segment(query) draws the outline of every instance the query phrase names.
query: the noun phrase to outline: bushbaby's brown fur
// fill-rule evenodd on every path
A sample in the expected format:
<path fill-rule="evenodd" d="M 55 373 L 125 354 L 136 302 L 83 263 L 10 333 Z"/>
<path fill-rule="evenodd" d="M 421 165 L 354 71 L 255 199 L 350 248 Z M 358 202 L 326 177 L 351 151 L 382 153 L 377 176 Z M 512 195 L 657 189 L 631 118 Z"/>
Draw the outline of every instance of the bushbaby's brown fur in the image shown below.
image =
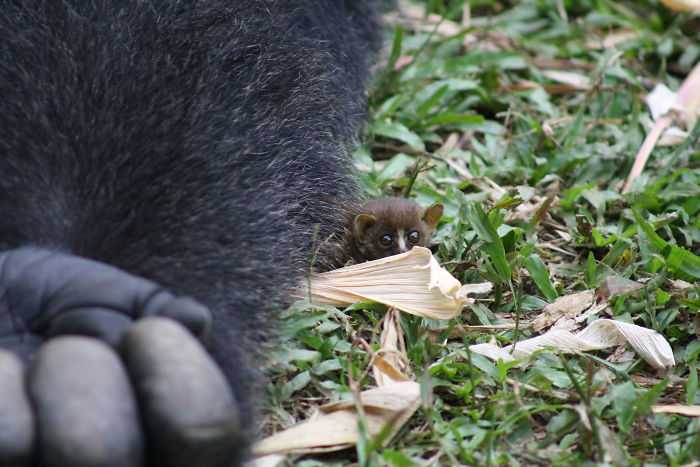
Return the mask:
<path fill-rule="evenodd" d="M 360 262 L 377 259 L 405 252 L 416 246 L 428 247 L 433 233 L 443 213 L 443 208 L 442 204 L 437 203 L 427 208 L 423 208 L 413 200 L 395 197 L 389 197 L 369 201 L 359 208 L 358 213 L 353 217 L 350 229 L 349 249 L 352 259 L 356 262 Z"/>

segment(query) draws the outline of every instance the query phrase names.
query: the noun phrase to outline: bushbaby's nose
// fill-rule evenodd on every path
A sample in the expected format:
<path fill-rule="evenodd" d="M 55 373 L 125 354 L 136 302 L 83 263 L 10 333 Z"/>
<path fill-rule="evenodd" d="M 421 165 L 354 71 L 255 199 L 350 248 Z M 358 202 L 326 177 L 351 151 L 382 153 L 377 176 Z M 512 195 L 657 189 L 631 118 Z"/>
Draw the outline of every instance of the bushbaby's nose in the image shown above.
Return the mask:
<path fill-rule="evenodd" d="M 409 249 L 407 245 L 407 243 L 403 235 L 399 235 L 397 245 L 398 253 L 404 253 L 408 251 Z"/>

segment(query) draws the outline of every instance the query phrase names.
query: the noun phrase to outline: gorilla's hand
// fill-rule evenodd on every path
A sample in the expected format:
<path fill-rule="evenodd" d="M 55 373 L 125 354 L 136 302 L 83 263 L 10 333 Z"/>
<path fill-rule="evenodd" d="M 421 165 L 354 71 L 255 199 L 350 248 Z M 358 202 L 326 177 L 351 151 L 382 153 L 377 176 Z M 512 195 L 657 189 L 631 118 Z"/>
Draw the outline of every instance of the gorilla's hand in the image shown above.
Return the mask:
<path fill-rule="evenodd" d="M 191 300 L 175 297 L 154 284 L 104 264 L 75 257 L 36 249 L 19 249 L 0 254 L 0 465 L 23 466 L 210 466 L 229 465 L 239 456 L 242 442 L 235 400 L 222 373 L 194 336 L 174 320 L 201 336 L 207 332 L 211 318 L 207 309 Z M 133 320 L 147 316 L 165 316 L 173 319 L 150 317 L 132 324 Z M 87 337 L 50 337 L 71 334 Z"/>

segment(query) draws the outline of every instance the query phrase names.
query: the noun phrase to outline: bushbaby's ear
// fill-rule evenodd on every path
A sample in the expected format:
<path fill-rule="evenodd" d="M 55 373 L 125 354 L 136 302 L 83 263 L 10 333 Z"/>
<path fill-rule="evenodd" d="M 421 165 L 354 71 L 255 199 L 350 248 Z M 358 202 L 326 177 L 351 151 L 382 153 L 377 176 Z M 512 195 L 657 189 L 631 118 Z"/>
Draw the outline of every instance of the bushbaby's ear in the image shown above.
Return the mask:
<path fill-rule="evenodd" d="M 376 217 L 370 214 L 360 214 L 355 217 L 353 225 L 353 230 L 354 236 L 356 240 L 362 240 L 365 236 L 368 228 L 369 228 L 376 223 Z"/>
<path fill-rule="evenodd" d="M 436 203 L 425 209 L 422 219 L 431 229 L 435 229 L 442 216 L 443 212 L 443 205 L 440 203 Z"/>

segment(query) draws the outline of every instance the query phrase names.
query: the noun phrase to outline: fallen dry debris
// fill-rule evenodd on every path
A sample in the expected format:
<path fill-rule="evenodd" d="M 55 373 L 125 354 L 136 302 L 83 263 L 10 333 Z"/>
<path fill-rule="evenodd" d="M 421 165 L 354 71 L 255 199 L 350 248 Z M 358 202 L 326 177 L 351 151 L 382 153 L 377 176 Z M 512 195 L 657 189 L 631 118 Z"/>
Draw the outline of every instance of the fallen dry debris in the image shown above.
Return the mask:
<path fill-rule="evenodd" d="M 647 135 L 635 158 L 635 161 L 621 192 L 625 193 L 630 190 L 633 182 L 642 172 L 651 153 L 664 134 L 666 135 L 665 144 L 680 144 L 687 136 L 687 130 L 692 129 L 698 117 L 700 109 L 700 63 L 698 63 L 683 82 L 677 93 L 673 93 L 663 85 L 658 85 L 646 99 L 655 123 Z M 675 122 L 682 128 L 670 126 Z"/>
<path fill-rule="evenodd" d="M 598 350 L 628 344 L 648 363 L 656 369 L 665 369 L 675 365 L 675 361 L 671 347 L 667 340 L 656 331 L 632 324 L 608 319 L 599 319 L 588 326 L 583 330 L 575 334 L 563 329 L 553 329 L 539 336 L 518 342 L 515 346 L 499 347 L 490 343 L 478 344 L 468 347 L 473 352 L 478 353 L 494 360 L 512 361 L 530 355 L 536 351 L 547 348 L 551 348 L 566 353 L 572 353 Z"/>
<path fill-rule="evenodd" d="M 460 314 L 464 305 L 470 302 L 469 294 L 473 293 L 473 285 L 463 285 L 439 264 L 428 248 L 415 247 L 409 252 L 313 275 L 310 280 L 311 291 L 310 295 L 305 291 L 299 292 L 298 297 L 310 296 L 310 300 L 315 303 L 344 306 L 357 302 L 371 300 L 421 317 L 444 320 L 453 318 Z M 483 290 L 491 285 L 487 284 L 478 286 Z"/>
<path fill-rule="evenodd" d="M 675 11 L 686 12 L 690 12 L 700 14 L 700 0 L 661 0 L 661 4 L 662 3 L 669 8 Z"/>
<path fill-rule="evenodd" d="M 656 405 L 652 406 L 652 412 L 655 413 L 674 414 L 691 417 L 700 417 L 700 405 L 690 405 L 673 404 L 669 405 Z"/>
<path fill-rule="evenodd" d="M 596 289 L 596 296 L 600 299 L 606 301 L 615 296 L 629 293 L 640 289 L 644 287 L 644 285 L 638 282 L 616 275 L 612 275 L 605 278 L 600 286 Z"/>
<path fill-rule="evenodd" d="M 426 32 L 433 32 L 438 35 L 448 37 L 460 34 L 463 30 L 463 26 L 453 21 L 447 20 L 440 16 L 435 14 L 427 14 L 424 7 L 405 1 L 400 1 L 394 11 L 389 13 L 385 14 L 383 18 L 386 24 L 397 24 L 412 30 Z"/>
<path fill-rule="evenodd" d="M 542 70 L 542 75 L 554 81 L 570 86 L 572 90 L 581 90 L 585 91 L 592 89 L 592 84 L 589 77 L 580 73 L 570 71 L 556 70 Z"/>
<path fill-rule="evenodd" d="M 358 443 L 360 435 L 357 423 L 363 419 L 369 436 L 376 436 L 389 430 L 388 442 L 413 414 L 420 404 L 420 385 L 409 378 L 406 350 L 399 321 L 399 310 L 424 317 L 436 319 L 450 319 L 460 314 L 464 305 L 473 301 L 468 295 L 489 293 L 493 287 L 491 283 L 463 285 L 439 265 L 428 248 L 415 247 L 409 252 L 312 276 L 307 286 L 312 291 L 303 290 L 296 295 L 300 297 L 309 296 L 312 302 L 343 306 L 360 301 L 371 300 L 391 306 L 382 323 L 381 348 L 373 354 L 370 365 L 378 387 L 357 393 L 353 400 L 338 402 L 319 407 L 318 412 L 308 420 L 269 437 L 256 444 L 253 451 L 257 458 L 250 466 L 258 467 L 279 461 L 282 454 L 305 454 L 343 450 Z"/>
<path fill-rule="evenodd" d="M 696 286 L 690 283 L 680 279 L 674 279 L 676 280 L 671 280 L 670 282 L 673 288 L 679 290 L 691 289 L 696 287 Z"/>
<path fill-rule="evenodd" d="M 639 37 L 640 36 L 639 32 L 631 30 L 619 30 L 610 33 L 600 38 L 592 38 L 586 42 L 586 48 L 593 50 L 598 50 L 602 49 L 607 50 L 615 48 L 619 45 Z"/>
<path fill-rule="evenodd" d="M 585 291 L 576 293 L 560 297 L 552 303 L 545 306 L 542 312 L 533 320 L 532 327 L 534 331 L 538 332 L 564 318 L 574 318 L 587 309 L 594 303 L 594 290 L 587 290 Z"/>
<path fill-rule="evenodd" d="M 309 453 L 328 452 L 345 449 L 354 445 L 359 441 L 358 423 L 359 419 L 356 404 L 352 399 L 321 406 L 316 414 L 307 421 L 271 436 L 254 445 L 253 452 L 255 456 L 265 456 L 273 454 L 292 453 L 300 454 Z M 386 437 L 388 441 L 413 414 L 420 404 L 420 387 L 418 383 L 411 381 L 395 383 L 361 392 L 359 402 L 363 408 L 366 427 L 370 436 L 376 436 L 388 426 L 391 427 L 391 436 Z"/>
<path fill-rule="evenodd" d="M 382 332 L 380 338 L 380 349 L 373 357 L 371 365 L 375 381 L 379 387 L 410 380 L 407 375 L 408 367 L 408 358 L 406 352 L 403 334 L 399 324 L 399 310 L 392 308 L 386 313 L 382 323 Z"/>

